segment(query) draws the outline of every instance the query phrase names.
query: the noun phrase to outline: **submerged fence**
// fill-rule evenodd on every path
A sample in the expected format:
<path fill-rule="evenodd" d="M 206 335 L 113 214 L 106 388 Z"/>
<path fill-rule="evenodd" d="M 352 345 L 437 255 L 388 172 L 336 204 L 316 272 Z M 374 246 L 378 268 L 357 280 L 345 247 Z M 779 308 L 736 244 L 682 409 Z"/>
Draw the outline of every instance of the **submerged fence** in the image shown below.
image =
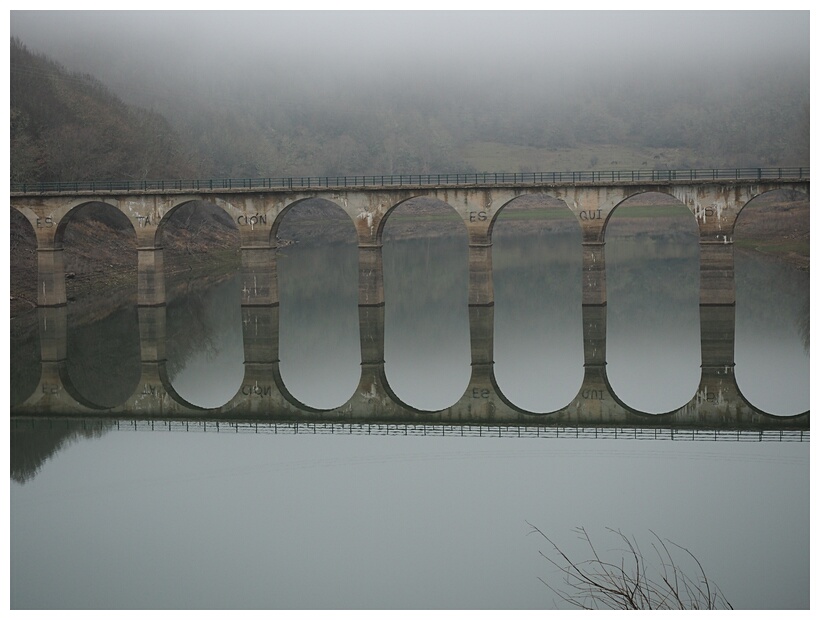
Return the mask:
<path fill-rule="evenodd" d="M 367 188 L 404 186 L 415 187 L 557 184 L 695 181 L 798 179 L 808 179 L 810 169 L 806 167 L 778 168 L 688 169 L 678 170 L 584 171 L 576 172 L 498 173 L 340 176 L 330 177 L 242 178 L 191 180 L 141 180 L 17 183 L 11 183 L 11 193 L 46 193 L 180 191 L 278 189 L 282 190 L 357 187 Z"/>

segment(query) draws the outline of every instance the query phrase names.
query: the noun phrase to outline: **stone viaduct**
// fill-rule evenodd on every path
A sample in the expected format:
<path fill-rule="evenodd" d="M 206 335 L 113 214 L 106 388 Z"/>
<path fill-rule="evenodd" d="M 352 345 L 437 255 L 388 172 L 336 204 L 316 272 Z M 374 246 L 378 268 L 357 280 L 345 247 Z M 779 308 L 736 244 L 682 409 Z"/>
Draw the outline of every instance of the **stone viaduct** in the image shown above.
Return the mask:
<path fill-rule="evenodd" d="M 60 192 L 12 193 L 11 204 L 28 218 L 37 235 L 42 375 L 37 391 L 12 411 L 13 415 L 99 415 L 176 418 L 208 415 L 225 419 L 548 424 L 567 425 L 660 425 L 705 428 L 808 428 L 809 414 L 778 418 L 757 410 L 741 396 L 734 380 L 734 305 L 733 230 L 738 214 L 751 199 L 776 189 L 809 193 L 809 178 L 713 180 L 669 180 L 655 182 L 631 181 L 438 186 L 287 188 L 267 189 L 143 190 L 72 193 Z M 692 212 L 699 228 L 702 374 L 699 389 L 687 405 L 666 414 L 650 415 L 628 408 L 612 391 L 606 376 L 606 271 L 604 235 L 607 222 L 618 205 L 634 195 L 655 191 L 675 197 Z M 562 200 L 579 221 L 582 232 L 582 299 L 585 377 L 577 398 L 556 412 L 526 412 L 512 405 L 497 388 L 493 372 L 492 229 L 498 215 L 508 203 L 525 194 L 540 194 Z M 391 211 L 402 202 L 421 196 L 435 198 L 452 206 L 466 224 L 469 241 L 469 291 L 472 377 L 464 396 L 454 405 L 437 413 L 420 411 L 400 401 L 391 390 L 384 373 L 384 297 L 380 234 Z M 336 409 L 319 411 L 299 403 L 287 391 L 278 372 L 278 299 L 275 258 L 277 229 L 287 211 L 310 198 L 324 198 L 340 205 L 356 226 L 359 251 L 359 303 L 362 368 L 359 387 L 349 401 Z M 165 300 L 162 227 L 175 209 L 193 200 L 210 202 L 225 210 L 237 224 L 241 239 L 243 336 L 245 351 L 245 378 L 237 395 L 222 407 L 208 411 L 192 406 L 175 394 L 165 371 Z M 66 298 L 61 235 L 73 210 L 89 202 L 104 203 L 124 213 L 134 225 L 138 242 L 138 290 L 142 375 L 138 390 L 125 404 L 103 410 L 72 392 L 65 365 Z"/>
<path fill-rule="evenodd" d="M 469 235 L 469 305 L 493 304 L 492 265 L 492 229 L 497 217 L 506 205 L 521 195 L 538 194 L 562 200 L 580 223 L 582 234 L 583 304 L 606 304 L 606 271 L 604 235 L 607 222 L 617 206 L 632 196 L 654 191 L 675 197 L 693 213 L 698 225 L 700 240 L 700 304 L 734 304 L 733 231 L 738 214 L 750 200 L 769 191 L 792 190 L 809 194 L 809 179 L 777 179 L 763 180 L 671 180 L 649 183 L 640 181 L 464 185 L 455 186 L 341 187 L 283 189 L 204 189 L 194 193 L 184 190 L 137 190 L 125 191 L 12 193 L 10 204 L 27 218 L 36 233 L 38 248 L 38 306 L 58 306 L 66 303 L 63 249 L 63 233 L 73 210 L 90 202 L 103 203 L 125 214 L 135 228 L 138 248 L 138 305 L 153 306 L 166 303 L 161 229 L 175 209 L 191 201 L 208 201 L 227 212 L 239 228 L 242 263 L 243 293 L 241 303 L 245 306 L 266 306 L 278 303 L 275 257 L 276 233 L 285 213 L 306 199 L 323 198 L 341 206 L 356 226 L 359 251 L 359 304 L 375 306 L 384 302 L 381 242 L 383 227 L 393 208 L 415 197 L 431 197 L 450 205 L 464 221 Z"/>

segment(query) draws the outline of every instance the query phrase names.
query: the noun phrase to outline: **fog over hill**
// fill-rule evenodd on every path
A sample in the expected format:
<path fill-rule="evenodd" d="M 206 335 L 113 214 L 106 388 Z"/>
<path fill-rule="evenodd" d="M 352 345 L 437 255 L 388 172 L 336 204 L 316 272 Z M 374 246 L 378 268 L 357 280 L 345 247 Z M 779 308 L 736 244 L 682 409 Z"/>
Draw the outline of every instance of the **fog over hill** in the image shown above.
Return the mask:
<path fill-rule="evenodd" d="M 549 160 L 557 169 L 645 167 L 809 165 L 809 12 L 798 12 L 210 12 L 87 12 L 11 11 L 11 34 L 28 50 L 62 64 L 66 72 L 41 67 L 38 74 L 12 57 L 11 74 L 67 85 L 77 72 L 91 75 L 116 98 L 137 109 L 150 131 L 169 123 L 137 150 L 144 160 L 164 134 L 161 153 L 174 152 L 164 169 L 133 166 L 128 175 L 220 177 L 413 173 L 540 169 Z M 12 80 L 12 137 L 36 142 L 42 133 L 25 107 L 15 105 L 15 84 Z M 42 167 L 17 173 L 32 180 L 50 180 L 57 174 Z M 82 124 L 62 139 L 82 143 Z M 505 146 L 503 158 L 487 157 L 494 144 Z"/>

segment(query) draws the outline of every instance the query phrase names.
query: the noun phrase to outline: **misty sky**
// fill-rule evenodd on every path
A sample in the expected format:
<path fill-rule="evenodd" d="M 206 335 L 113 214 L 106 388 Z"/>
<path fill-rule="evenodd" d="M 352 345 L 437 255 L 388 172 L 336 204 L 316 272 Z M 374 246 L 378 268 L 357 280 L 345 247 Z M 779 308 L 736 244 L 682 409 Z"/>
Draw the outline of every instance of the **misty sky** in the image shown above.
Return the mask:
<path fill-rule="evenodd" d="M 10 32 L 31 49 L 49 54 L 72 69 L 92 72 L 112 87 L 145 74 L 175 73 L 181 79 L 201 82 L 239 79 L 252 80 L 271 71 L 321 85 L 341 86 L 353 79 L 377 82 L 387 75 L 405 79 L 433 78 L 445 89 L 449 78 L 485 81 L 490 77 L 512 76 L 525 80 L 537 76 L 588 80 L 601 73 L 650 78 L 654 71 L 665 74 L 690 68 L 724 73 L 768 61 L 779 63 L 809 62 L 809 12 L 691 12 L 595 11 L 423 12 L 327 11 L 293 12 L 132 11 L 94 12 L 11 11 Z"/>

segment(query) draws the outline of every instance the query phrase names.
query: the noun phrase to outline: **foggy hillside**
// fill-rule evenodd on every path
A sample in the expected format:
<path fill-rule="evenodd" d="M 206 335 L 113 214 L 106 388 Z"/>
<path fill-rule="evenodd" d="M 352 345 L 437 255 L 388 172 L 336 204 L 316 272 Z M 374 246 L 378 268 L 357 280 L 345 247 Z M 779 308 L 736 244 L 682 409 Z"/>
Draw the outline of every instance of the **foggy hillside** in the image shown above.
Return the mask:
<path fill-rule="evenodd" d="M 11 11 L 12 180 L 77 180 L 85 178 L 235 177 L 675 167 L 796 166 L 809 164 L 809 12 L 559 12 L 52 12 Z"/>

